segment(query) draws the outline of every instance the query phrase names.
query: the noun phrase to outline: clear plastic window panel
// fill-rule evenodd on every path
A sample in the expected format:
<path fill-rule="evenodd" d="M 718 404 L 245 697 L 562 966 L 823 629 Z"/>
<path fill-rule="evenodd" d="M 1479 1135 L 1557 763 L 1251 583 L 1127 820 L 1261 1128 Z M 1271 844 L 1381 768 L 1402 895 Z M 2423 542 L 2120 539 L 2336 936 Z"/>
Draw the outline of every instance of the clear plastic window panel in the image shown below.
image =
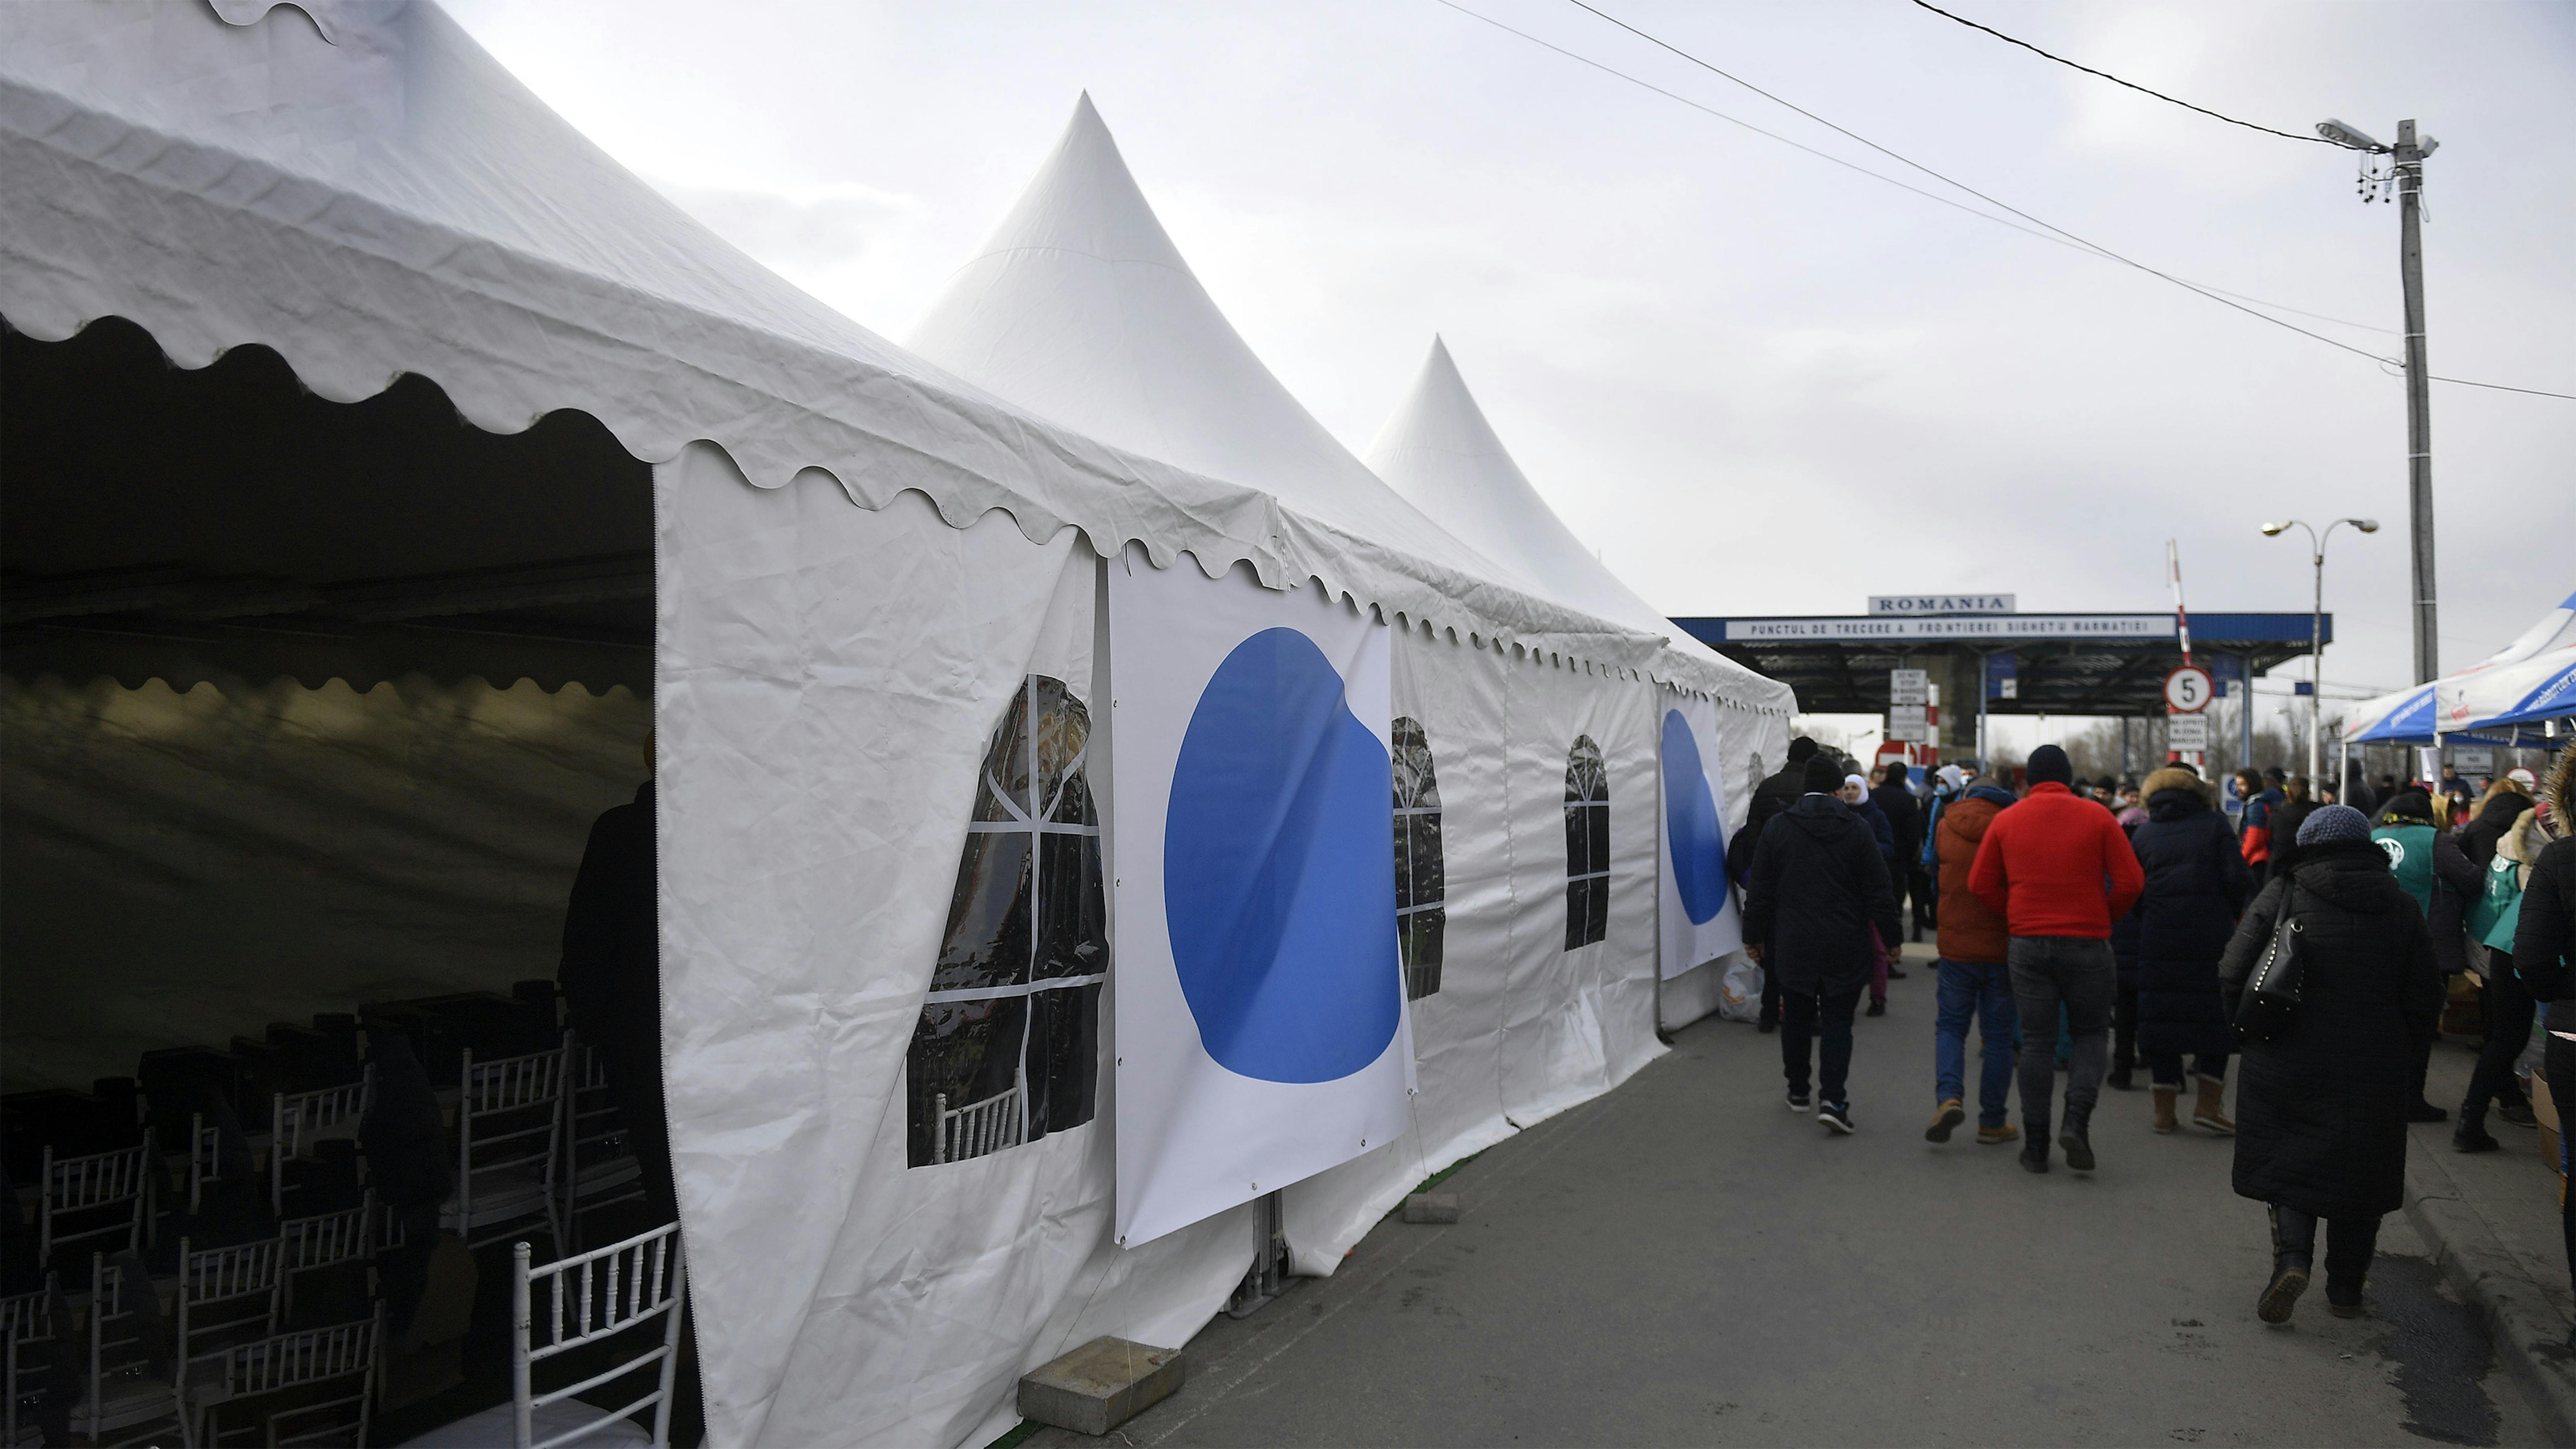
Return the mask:
<path fill-rule="evenodd" d="M 1421 999 L 1439 990 L 1445 923 L 1445 872 L 1440 801 L 1433 758 L 1422 724 L 1408 717 L 1398 717 L 1392 724 L 1393 844 L 1399 942 L 1408 999 Z"/>
<path fill-rule="evenodd" d="M 1610 891 L 1609 809 L 1606 767 L 1596 742 L 1579 735 L 1568 753 L 1564 801 L 1567 853 L 1567 910 L 1564 949 L 1570 951 L 1605 939 Z"/>
<path fill-rule="evenodd" d="M 931 988 L 907 1058 L 908 1165 L 930 1166 L 1000 1151 L 1090 1121 L 1096 1105 L 1100 986 L 1109 967 L 1098 819 L 1087 783 L 1088 711 L 1060 680 L 1031 675 L 1014 697 L 982 760 L 971 820 Z"/>

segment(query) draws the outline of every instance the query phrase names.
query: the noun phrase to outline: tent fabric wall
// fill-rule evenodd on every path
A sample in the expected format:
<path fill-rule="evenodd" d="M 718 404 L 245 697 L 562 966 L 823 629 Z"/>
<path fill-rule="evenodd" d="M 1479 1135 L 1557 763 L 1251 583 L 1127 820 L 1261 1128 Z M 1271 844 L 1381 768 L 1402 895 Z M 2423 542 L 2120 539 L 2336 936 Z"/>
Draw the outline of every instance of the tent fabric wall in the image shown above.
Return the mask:
<path fill-rule="evenodd" d="M 861 511 L 821 480 L 775 491 L 753 488 L 719 448 L 699 444 L 656 471 L 662 574 L 659 699 L 667 1088 L 713 1443 L 974 1442 L 1024 1371 L 1100 1332 L 1181 1343 L 1216 1310 L 1252 1255 L 1248 1212 L 1227 1213 L 1131 1254 L 1108 1244 L 1113 1169 L 1105 1070 L 1100 1109 L 1089 1124 L 965 1162 L 907 1169 L 903 1069 L 942 933 L 986 742 L 1027 674 L 1049 674 L 1092 696 L 1095 556 L 1072 532 L 1039 546 L 998 517 L 958 531 L 918 499 Z"/>
<path fill-rule="evenodd" d="M 1295 1273 L 1329 1276 L 1352 1246 L 1412 1187 L 1435 1171 L 1509 1137 L 1515 1129 L 1505 1116 L 1500 1067 L 1510 990 L 1505 969 L 1521 907 L 1513 893 L 1506 666 L 1499 652 L 1414 630 L 1395 635 L 1392 668 L 1394 712 L 1420 722 L 1434 759 L 1442 807 L 1445 924 L 1440 989 L 1410 1002 L 1417 1076 L 1409 1130 L 1394 1142 L 1283 1190 L 1282 1221 Z"/>
<path fill-rule="evenodd" d="M 401 680 L 361 692 L 336 682 L 309 690 L 288 679 L 222 688 L 0 679 L 0 954 L 8 1089 L 88 1086 L 95 1077 L 132 1074 L 139 1051 L 259 1036 L 267 1022 L 354 1010 L 359 1002 L 472 990 L 507 991 L 515 980 L 554 976 L 563 904 L 593 818 L 630 798 L 644 774 L 649 705 L 630 692 Z"/>
<path fill-rule="evenodd" d="M 1513 660 L 1505 675 L 1511 721 L 1509 794 L 1516 916 L 1512 933 L 1502 1072 L 1506 1116 L 1524 1127 L 1613 1088 L 1662 1050 L 1653 1033 L 1658 946 L 1655 918 L 1659 796 L 1652 684 L 1608 679 L 1526 656 Z M 1579 736 L 1595 742 L 1609 771 L 1611 901 L 1604 940 L 1569 951 L 1565 946 L 1567 862 L 1565 784 L 1568 754 Z"/>

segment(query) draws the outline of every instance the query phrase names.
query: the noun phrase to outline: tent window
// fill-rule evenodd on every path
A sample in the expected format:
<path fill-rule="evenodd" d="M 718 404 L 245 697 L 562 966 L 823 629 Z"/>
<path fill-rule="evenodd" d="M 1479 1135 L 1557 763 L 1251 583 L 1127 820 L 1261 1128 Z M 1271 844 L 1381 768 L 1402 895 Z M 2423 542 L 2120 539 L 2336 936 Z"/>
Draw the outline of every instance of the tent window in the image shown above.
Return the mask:
<path fill-rule="evenodd" d="M 1109 962 L 1099 824 L 1086 781 L 1088 710 L 1059 679 L 1030 675 L 988 745 L 933 982 L 908 1054 L 908 1165 L 917 1167 L 991 1153 L 1089 1122 L 1095 1107 L 1100 993 Z"/>
<path fill-rule="evenodd" d="M 1570 751 L 1566 771 L 1564 806 L 1567 847 L 1567 918 L 1564 949 L 1570 951 L 1605 939 L 1610 891 L 1609 810 L 1606 769 L 1598 746 L 1587 736 L 1578 736 Z"/>
<path fill-rule="evenodd" d="M 1408 717 L 1398 717 L 1392 725 L 1393 835 L 1398 933 L 1408 999 L 1420 999 L 1439 991 L 1445 927 L 1445 869 L 1442 841 L 1442 814 L 1432 755 L 1421 723 Z"/>

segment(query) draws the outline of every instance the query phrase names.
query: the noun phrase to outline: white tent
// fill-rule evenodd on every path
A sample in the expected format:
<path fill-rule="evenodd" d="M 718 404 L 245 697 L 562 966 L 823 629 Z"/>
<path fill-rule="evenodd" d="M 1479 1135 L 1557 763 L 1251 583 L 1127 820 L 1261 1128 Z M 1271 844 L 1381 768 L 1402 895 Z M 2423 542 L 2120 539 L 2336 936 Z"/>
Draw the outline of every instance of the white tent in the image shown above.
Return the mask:
<path fill-rule="evenodd" d="M 657 756 L 666 1086 L 712 1441 L 979 1443 L 1009 1424 L 1016 1375 L 1099 1332 L 1177 1344 L 1215 1312 L 1255 1254 L 1251 1212 L 1230 1212 L 1129 1253 L 1109 1245 L 1108 1137 L 1084 1095 L 1104 1048 L 1078 1001 L 986 1058 L 1062 1071 L 1061 1111 L 1003 1149 L 920 1168 L 925 1109 L 914 1076 L 938 1010 L 986 756 L 1043 734 L 1057 785 L 1081 772 L 1103 555 L 1248 571 L 1274 590 L 1313 580 L 1398 624 L 1397 687 L 1429 727 L 1456 836 L 1445 897 L 1464 979 L 1422 1043 L 1425 1120 L 1406 1149 L 1427 1163 L 1609 1086 L 1652 1053 L 1652 897 L 1626 889 L 1600 939 L 1565 948 L 1567 737 L 1597 730 L 1615 836 L 1607 876 L 1651 874 L 1651 783 L 1652 743 L 1631 683 L 1669 657 L 1658 638 L 1594 616 L 1460 544 L 1276 411 L 1237 423 L 1238 452 L 1188 432 L 1187 375 L 1139 379 L 1159 433 L 1106 425 L 943 373 L 796 292 L 680 214 L 552 115 L 431 4 L 96 3 L 0 9 L 0 315 L 41 344 L 123 317 L 185 370 L 257 343 L 322 400 L 368 403 L 426 377 L 475 429 L 536 437 L 571 410 L 650 465 L 646 572 L 570 480 L 542 468 L 335 486 L 324 470 L 258 497 L 202 497 L 186 469 L 116 481 L 122 492 L 30 527 L 30 478 L 12 472 L 12 568 L 71 553 L 132 583 L 167 538 L 134 522 L 260 523 L 229 543 L 219 589 L 170 585 L 188 616 L 341 609 L 330 629 L 269 631 L 271 658 L 361 687 L 401 676 L 416 655 L 340 663 L 352 579 L 399 571 L 419 552 L 456 577 L 431 610 L 606 598 L 573 564 L 626 550 L 614 597 L 651 600 L 649 681 Z M 1406 1174 L 1385 1154 L 1343 1170 L 1361 1186 L 1294 1231 L 1310 1263 Z M 533 665 L 522 637 L 475 654 L 453 641 L 440 670 L 553 684 L 590 671 L 578 652 Z M 1740 703 L 1747 748 L 1776 752 L 1788 702 L 1777 688 Z M 187 961 L 135 961 L 97 991 L 147 991 Z M 62 583 L 54 610 L 139 608 L 149 590 L 106 601 Z M 1243 397 L 1242 370 L 1208 375 Z"/>
<path fill-rule="evenodd" d="M 1771 705 L 1788 699 L 1785 687 L 1725 658 L 1674 625 L 1583 546 L 1533 487 L 1503 445 L 1465 384 L 1444 342 L 1436 337 L 1415 382 L 1364 454 L 1367 465 L 1405 497 L 1480 552 L 1512 567 L 1557 599 L 1623 626 L 1664 637 L 1666 646 L 1649 669 L 1659 678 Z"/>
<path fill-rule="evenodd" d="M 1591 562 L 1522 546 L 1513 528 L 1485 528 L 1489 498 L 1402 497 L 1343 449 L 1254 357 L 1172 246 L 1087 96 L 1021 199 L 924 317 L 909 345 L 969 381 L 1085 432 L 1210 474 L 1254 483 L 1324 521 L 1403 544 L 1511 597 L 1563 605 L 1651 643 L 1642 656 L 1607 658 L 1586 646 L 1532 652 L 1453 632 L 1407 628 L 1397 636 L 1395 710 L 1437 785 L 1442 963 L 1413 1003 L 1422 1082 L 1406 1138 L 1284 1191 L 1286 1236 L 1300 1271 L 1324 1273 L 1413 1182 L 1523 1125 L 1612 1087 L 1652 1055 L 1656 1015 L 1656 679 L 1719 699 L 1732 743 L 1726 758 L 1738 803 L 1749 795 L 1756 759 L 1783 757 L 1790 692 L 1696 646 L 1672 647 L 1675 629 Z M 1611 803 L 1608 919 L 1576 947 L 1567 929 L 1569 747 L 1598 749 Z M 1676 993 L 1679 1021 L 1704 1013 L 1715 998 L 1706 973 Z"/>

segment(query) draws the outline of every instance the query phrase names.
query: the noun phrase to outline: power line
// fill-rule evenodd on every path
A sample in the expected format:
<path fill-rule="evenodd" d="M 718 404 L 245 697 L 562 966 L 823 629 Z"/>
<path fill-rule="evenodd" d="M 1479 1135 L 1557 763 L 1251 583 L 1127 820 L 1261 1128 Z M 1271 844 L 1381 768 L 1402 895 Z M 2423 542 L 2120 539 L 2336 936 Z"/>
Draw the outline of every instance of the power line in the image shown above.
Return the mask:
<path fill-rule="evenodd" d="M 1568 0 L 1572 5 L 1664 50 L 1958 190 L 2066 238 L 2104 258 L 2154 276 L 2225 306 L 2374 362 L 2387 360 L 2382 356 L 2298 326 L 2235 301 L 2215 291 L 2130 258 L 1962 183 L 1751 83 L 1580 0 Z"/>
<path fill-rule="evenodd" d="M 2019 223 L 1902 181 L 1752 123 L 1521 30 L 1450 0 L 1435 0 L 1438 4 L 1544 49 L 1715 118 L 1876 181 L 2015 232 L 2099 258 L 2135 265 L 2080 240 Z M 2307 311 L 2183 280 L 2186 287 L 2344 326 L 2397 335 L 2396 330 Z"/>
<path fill-rule="evenodd" d="M 2428 380 L 2438 382 L 2571 400 L 2576 402 L 2576 395 L 2543 390 L 2469 380 L 2428 374 Z"/>
<path fill-rule="evenodd" d="M 1921 8 L 2035 53 L 2047 59 L 2195 112 L 2238 126 L 2295 141 L 2332 145 L 2338 144 L 2318 135 L 2287 132 L 2228 116 L 2054 54 L 2030 43 L 1930 4 L 1925 0 L 1912 0 Z"/>
<path fill-rule="evenodd" d="M 1909 167 L 2025 220 L 2056 234 L 2052 239 L 2065 238 L 2067 242 L 2102 258 L 2127 266 L 2163 280 L 2248 315 L 2339 349 L 2384 365 L 2394 363 L 2402 367 L 2398 359 L 2382 356 L 2295 325 L 2231 299 L 2235 295 L 2191 281 L 2139 262 L 2011 205 L 1947 176 L 1852 131 L 1749 82 L 1598 9 L 1584 0 L 1568 0 L 1571 4 L 1674 55 L 1789 109 Z M 2576 401 L 2576 395 L 2545 390 L 2428 375 L 2428 380 L 2498 390 Z M 1635 78 L 1567 51 L 1489 19 L 1489 23 L 1562 54 L 1568 55 L 1612 74 L 1663 94 L 1672 95 Z M 1917 189 L 1863 168 L 1854 167 L 1854 169 L 1913 192 Z M 1439 0 L 1443 4 L 1479 19 L 1488 19 L 1455 4 L 1451 0 Z M 2340 319 L 2320 318 L 2320 320 L 2335 321 L 2340 325 L 2361 326 L 2369 325 L 2345 322 Z M 1988 215 L 1987 219 L 2006 225 L 2012 224 Z M 1974 215 L 1987 215 L 1972 208 L 1963 208 Z M 2265 302 L 2260 305 L 2278 307 L 2278 304 Z M 1802 150 L 1808 150 L 1812 152 L 1813 148 L 1798 146 Z M 1829 156 L 1841 164 L 1851 164 Z M 2389 331 L 2383 328 L 2370 328 L 2376 331 Z M 2297 310 L 2283 307 L 2278 310 L 2291 311 Z M 2016 226 L 2015 230 L 2028 230 Z M 1748 129 L 1761 130 L 1747 125 Z M 1697 104 L 1685 100 L 1685 104 Z M 1741 126 L 1748 123 L 1736 122 Z M 1761 134 L 1772 135 L 1766 131 Z M 2319 314 L 2302 314 L 2311 316 Z"/>

